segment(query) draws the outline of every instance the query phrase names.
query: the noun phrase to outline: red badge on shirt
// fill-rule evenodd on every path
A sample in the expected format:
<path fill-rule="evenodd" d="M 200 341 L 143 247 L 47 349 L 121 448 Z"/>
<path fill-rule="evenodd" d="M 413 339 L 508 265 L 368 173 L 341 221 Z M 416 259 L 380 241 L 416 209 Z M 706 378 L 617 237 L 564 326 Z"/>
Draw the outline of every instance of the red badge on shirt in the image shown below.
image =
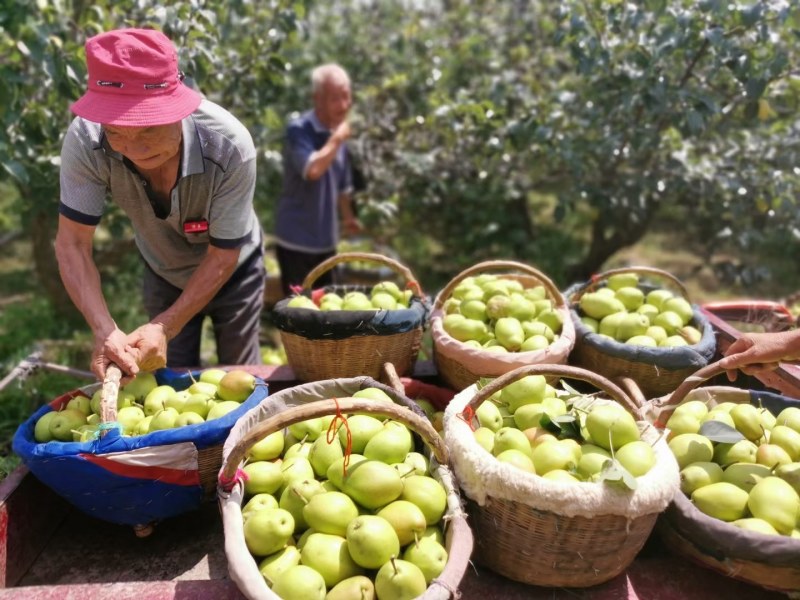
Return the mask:
<path fill-rule="evenodd" d="M 200 233 L 207 232 L 209 228 L 209 224 L 207 220 L 201 219 L 202 220 L 186 221 L 183 226 L 184 233 L 190 234 L 191 233 Z"/>

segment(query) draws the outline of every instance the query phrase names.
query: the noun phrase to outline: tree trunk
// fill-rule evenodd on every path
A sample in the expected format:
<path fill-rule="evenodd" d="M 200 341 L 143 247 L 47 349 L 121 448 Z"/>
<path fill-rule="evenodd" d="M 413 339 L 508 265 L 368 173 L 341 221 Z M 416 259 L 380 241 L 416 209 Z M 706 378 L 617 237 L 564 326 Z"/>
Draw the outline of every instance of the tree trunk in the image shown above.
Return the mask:
<path fill-rule="evenodd" d="M 55 235 L 55 228 L 51 217 L 45 210 L 40 210 L 33 213 L 30 225 L 30 231 L 35 269 L 38 280 L 56 314 L 61 318 L 76 324 L 83 322 L 81 315 L 70 300 L 62 283 L 55 255 L 53 242 Z"/>

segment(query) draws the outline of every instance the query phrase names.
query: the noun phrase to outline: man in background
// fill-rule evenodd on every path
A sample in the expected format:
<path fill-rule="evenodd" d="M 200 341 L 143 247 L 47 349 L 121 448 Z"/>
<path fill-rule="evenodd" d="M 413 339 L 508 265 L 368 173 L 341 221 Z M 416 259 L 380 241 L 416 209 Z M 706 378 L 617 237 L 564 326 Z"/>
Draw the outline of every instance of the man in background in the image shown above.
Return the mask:
<path fill-rule="evenodd" d="M 291 121 L 287 128 L 283 156 L 284 171 L 283 186 L 276 213 L 276 256 L 280 269 L 284 296 L 290 295 L 292 286 L 300 286 L 307 275 L 320 263 L 335 255 L 341 229 L 348 235 L 356 234 L 364 230 L 353 212 L 352 198 L 353 184 L 352 167 L 345 144 L 351 133 L 348 116 L 352 103 L 350 78 L 343 68 L 335 64 L 325 64 L 315 68 L 311 76 L 313 108 Z M 334 282 L 333 271 L 329 271 L 316 280 L 315 285 L 326 285 Z"/>

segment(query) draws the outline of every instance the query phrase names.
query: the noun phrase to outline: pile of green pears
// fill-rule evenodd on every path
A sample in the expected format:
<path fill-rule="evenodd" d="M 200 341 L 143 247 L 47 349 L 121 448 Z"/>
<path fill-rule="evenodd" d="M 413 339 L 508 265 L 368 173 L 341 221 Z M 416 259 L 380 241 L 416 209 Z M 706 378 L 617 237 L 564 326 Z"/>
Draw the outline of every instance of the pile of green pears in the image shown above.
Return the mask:
<path fill-rule="evenodd" d="M 578 313 L 583 324 L 596 334 L 627 344 L 654 347 L 672 347 L 697 344 L 702 339 L 702 332 L 692 324 L 693 310 L 689 301 L 665 288 L 653 289 L 646 293 L 639 287 L 639 277 L 637 273 L 615 273 L 607 277 L 605 286 L 582 295 L 577 303 Z"/>
<path fill-rule="evenodd" d="M 203 423 L 223 416 L 239 407 L 255 389 L 256 381 L 254 376 L 242 370 L 227 371 L 211 367 L 200 372 L 198 379 L 193 381 L 186 389 L 180 390 L 165 384 L 159 385 L 153 373 L 141 372 L 119 390 L 117 401 L 117 421 L 124 436 L 136 436 L 158 431 Z M 37 442 L 42 443 L 53 441 L 74 442 L 85 442 L 97 439 L 101 420 L 101 388 L 90 397 L 81 393 L 69 400 L 61 409 L 45 413 L 35 424 L 34 437 Z"/>
<path fill-rule="evenodd" d="M 500 461 L 551 480 L 570 482 L 618 482 L 632 489 L 637 485 L 635 479 L 649 472 L 657 461 L 652 446 L 640 438 L 640 430 L 633 416 L 618 403 L 610 401 L 598 402 L 573 390 L 555 388 L 541 375 L 529 375 L 515 381 L 485 400 L 475 412 L 480 426 L 473 433 L 478 444 Z"/>
<path fill-rule="evenodd" d="M 496 352 L 515 352 L 536 351 L 546 348 L 558 338 L 562 329 L 562 316 L 554 307 L 553 300 L 547 297 L 546 290 L 542 285 L 526 288 L 518 280 L 491 274 L 481 274 L 474 277 L 466 277 L 454 287 L 450 297 L 445 300 L 442 306 L 444 314 L 442 325 L 447 334 L 473 348 Z"/>
<path fill-rule="evenodd" d="M 432 477 L 427 456 L 415 450 L 413 435 L 403 423 L 366 414 L 353 414 L 346 417 L 347 426 L 333 416 L 308 419 L 267 435 L 249 449 L 245 466 L 245 502 L 242 509 L 245 542 L 268 586 L 284 600 L 336 600 L 377 597 L 382 600 L 401 600 L 415 598 L 425 592 L 429 583 L 443 571 L 448 558 L 441 521 L 447 507 L 447 494 L 441 483 Z M 368 387 L 352 395 L 392 403 L 383 391 Z M 350 454 L 345 456 L 349 430 Z"/>
<path fill-rule="evenodd" d="M 669 430 L 669 445 L 681 469 L 681 489 L 703 513 L 743 529 L 770 535 L 782 535 L 800 539 L 800 407 L 786 407 L 776 416 L 766 408 L 746 403 L 722 402 L 711 407 L 701 400 L 689 400 L 677 406 L 665 425 Z"/>
<path fill-rule="evenodd" d="M 327 311 L 336 310 L 394 310 L 408 308 L 413 294 L 411 289 L 401 290 L 394 281 L 383 281 L 374 285 L 368 293 L 356 290 L 347 292 L 341 295 L 335 292 L 328 292 L 322 295 L 318 301 L 301 294 L 293 296 L 287 304 L 288 307 Z"/>

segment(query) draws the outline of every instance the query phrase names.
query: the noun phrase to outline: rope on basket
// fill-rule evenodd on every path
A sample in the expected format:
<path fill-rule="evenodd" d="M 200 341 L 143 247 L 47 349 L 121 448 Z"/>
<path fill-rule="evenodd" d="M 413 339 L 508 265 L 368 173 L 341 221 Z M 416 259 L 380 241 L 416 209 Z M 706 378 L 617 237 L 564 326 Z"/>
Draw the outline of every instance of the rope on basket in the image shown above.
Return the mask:
<path fill-rule="evenodd" d="M 337 422 L 341 421 L 346 431 L 346 442 L 344 452 L 343 469 L 343 476 L 346 476 L 352 452 L 352 436 L 347 418 L 342 414 L 337 397 L 333 398 L 336 408 L 336 413 L 333 418 L 326 433 L 326 442 L 331 445 L 338 434 L 338 429 Z"/>
<path fill-rule="evenodd" d="M 221 470 L 218 476 L 218 480 L 220 485 L 225 492 L 230 492 L 239 481 L 245 482 L 249 480 L 249 477 L 243 469 L 238 468 L 232 477 L 228 477 L 224 474 L 224 470 Z"/>

